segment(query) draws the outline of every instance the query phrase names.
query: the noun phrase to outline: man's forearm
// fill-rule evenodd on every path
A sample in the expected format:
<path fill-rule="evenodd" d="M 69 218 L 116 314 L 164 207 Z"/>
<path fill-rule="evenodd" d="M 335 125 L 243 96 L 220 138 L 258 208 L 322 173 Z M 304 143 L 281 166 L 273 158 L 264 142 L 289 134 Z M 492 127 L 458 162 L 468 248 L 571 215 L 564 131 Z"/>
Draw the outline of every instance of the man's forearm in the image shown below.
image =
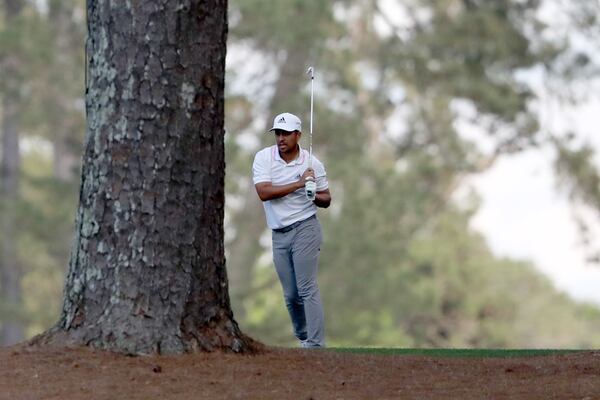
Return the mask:
<path fill-rule="evenodd" d="M 317 207 L 326 208 L 328 208 L 331 202 L 331 197 L 330 193 L 326 192 L 322 192 L 320 193 L 316 193 L 314 203 Z"/>
<path fill-rule="evenodd" d="M 269 184 L 261 185 L 257 186 L 257 191 L 259 196 L 262 201 L 267 201 L 276 199 L 284 197 L 289 194 L 303 187 L 302 183 L 300 181 L 285 185 L 276 186 Z"/>

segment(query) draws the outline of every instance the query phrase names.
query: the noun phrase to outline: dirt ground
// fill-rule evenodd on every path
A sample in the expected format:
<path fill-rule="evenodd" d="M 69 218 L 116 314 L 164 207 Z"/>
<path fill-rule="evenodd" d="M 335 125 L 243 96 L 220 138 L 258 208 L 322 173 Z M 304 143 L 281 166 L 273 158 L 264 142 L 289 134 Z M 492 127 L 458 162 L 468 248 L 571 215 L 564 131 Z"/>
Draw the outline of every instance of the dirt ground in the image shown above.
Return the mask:
<path fill-rule="evenodd" d="M 0 348 L 0 399 L 162 399 L 442 399 L 600 399 L 600 351 L 522 358 L 435 358 L 420 356 L 394 356 L 343 354 L 325 350 L 271 349 L 260 355 L 246 356 L 218 353 L 175 356 L 131 357 L 84 348 L 67 349 L 19 346 Z"/>

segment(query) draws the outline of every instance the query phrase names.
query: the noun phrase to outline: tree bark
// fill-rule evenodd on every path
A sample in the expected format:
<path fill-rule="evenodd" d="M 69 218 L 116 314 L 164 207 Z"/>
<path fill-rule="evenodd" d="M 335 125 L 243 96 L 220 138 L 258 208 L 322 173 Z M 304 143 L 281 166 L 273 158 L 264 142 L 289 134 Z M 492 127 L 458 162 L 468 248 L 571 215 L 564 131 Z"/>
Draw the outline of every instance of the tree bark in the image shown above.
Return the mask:
<path fill-rule="evenodd" d="M 120 2 L 99 0 L 88 2 L 89 55 L 89 89 L 86 97 L 87 129 L 75 239 L 66 280 L 63 309 L 58 324 L 33 342 L 76 343 L 133 354 L 174 353 L 223 349 L 238 352 L 253 350 L 255 343 L 240 331 L 230 308 L 223 244 L 224 182 L 224 75 L 227 25 L 225 0 L 185 0 L 157 3 L 152 1 Z"/>

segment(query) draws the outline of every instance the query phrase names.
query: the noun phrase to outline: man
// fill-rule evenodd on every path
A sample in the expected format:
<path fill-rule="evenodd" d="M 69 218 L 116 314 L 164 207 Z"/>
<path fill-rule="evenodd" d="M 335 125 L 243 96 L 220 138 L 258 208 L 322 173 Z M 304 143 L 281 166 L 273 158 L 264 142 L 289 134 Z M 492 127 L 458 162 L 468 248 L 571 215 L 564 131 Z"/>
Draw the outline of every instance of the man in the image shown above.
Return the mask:
<path fill-rule="evenodd" d="M 317 207 L 327 208 L 331 201 L 326 174 L 323 164 L 313 156 L 312 161 L 314 168 L 309 168 L 309 152 L 299 146 L 301 135 L 301 120 L 290 112 L 276 115 L 271 131 L 275 133 L 276 145 L 263 149 L 256 154 L 253 165 L 253 180 L 259 197 L 263 202 L 267 224 L 272 229 L 273 257 L 275 267 L 281 283 L 287 308 L 291 318 L 294 334 L 299 340 L 302 347 L 309 348 L 324 347 L 324 315 L 317 280 L 318 260 L 322 239 L 322 233 L 320 223 L 316 217 Z M 316 194 L 313 201 L 308 199 L 305 192 L 305 183 L 311 179 L 316 181 Z"/>

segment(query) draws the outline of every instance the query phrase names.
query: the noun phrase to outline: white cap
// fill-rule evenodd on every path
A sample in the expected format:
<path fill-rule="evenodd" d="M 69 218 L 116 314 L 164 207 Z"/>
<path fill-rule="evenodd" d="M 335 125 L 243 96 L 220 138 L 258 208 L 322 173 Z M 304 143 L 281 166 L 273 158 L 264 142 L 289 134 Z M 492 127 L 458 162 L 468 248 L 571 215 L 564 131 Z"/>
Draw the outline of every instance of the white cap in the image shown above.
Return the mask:
<path fill-rule="evenodd" d="M 269 130 L 271 131 L 279 129 L 291 132 L 294 131 L 301 131 L 301 120 L 296 116 L 290 113 L 281 113 L 275 117 L 273 123 L 273 127 Z"/>

